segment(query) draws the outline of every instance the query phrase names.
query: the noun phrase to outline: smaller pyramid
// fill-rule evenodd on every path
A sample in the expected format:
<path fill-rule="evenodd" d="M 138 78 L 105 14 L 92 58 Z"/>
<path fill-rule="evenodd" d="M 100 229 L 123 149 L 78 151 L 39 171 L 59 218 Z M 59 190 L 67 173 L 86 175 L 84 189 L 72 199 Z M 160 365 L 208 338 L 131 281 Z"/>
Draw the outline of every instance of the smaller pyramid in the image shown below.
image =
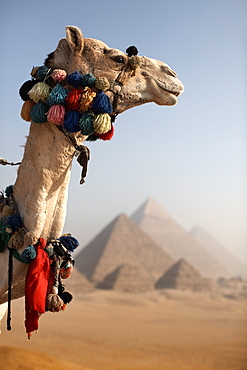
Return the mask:
<path fill-rule="evenodd" d="M 196 291 L 207 291 L 212 289 L 212 282 L 208 279 L 203 278 L 199 271 L 197 270 L 184 259 L 181 259 L 176 263 L 159 279 L 155 285 L 156 289 L 167 289 L 165 288 L 172 289 L 187 290 Z"/>
<path fill-rule="evenodd" d="M 67 291 L 68 291 L 73 294 L 79 295 L 81 293 L 85 293 L 93 291 L 95 289 L 93 283 L 89 282 L 87 278 L 74 267 L 71 276 L 67 279 L 62 280 L 62 283 L 64 283 Z"/>
<path fill-rule="evenodd" d="M 128 264 L 124 264 L 115 269 L 112 273 L 108 274 L 105 279 L 96 287 L 102 289 L 110 289 L 119 291 L 132 292 L 137 293 L 135 292 L 140 292 L 149 291 L 154 289 L 154 284 L 147 277 L 146 273 L 140 266 Z"/>

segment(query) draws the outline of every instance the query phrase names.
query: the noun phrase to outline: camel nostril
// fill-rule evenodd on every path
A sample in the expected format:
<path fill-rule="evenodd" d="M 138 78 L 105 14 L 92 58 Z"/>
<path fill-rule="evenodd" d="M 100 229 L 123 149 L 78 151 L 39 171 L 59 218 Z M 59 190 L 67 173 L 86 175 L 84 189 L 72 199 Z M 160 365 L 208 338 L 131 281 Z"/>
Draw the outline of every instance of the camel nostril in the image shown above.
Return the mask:
<path fill-rule="evenodd" d="M 165 65 L 161 65 L 161 67 L 160 67 L 162 72 L 163 72 L 170 76 L 177 78 L 177 74 L 167 66 Z"/>

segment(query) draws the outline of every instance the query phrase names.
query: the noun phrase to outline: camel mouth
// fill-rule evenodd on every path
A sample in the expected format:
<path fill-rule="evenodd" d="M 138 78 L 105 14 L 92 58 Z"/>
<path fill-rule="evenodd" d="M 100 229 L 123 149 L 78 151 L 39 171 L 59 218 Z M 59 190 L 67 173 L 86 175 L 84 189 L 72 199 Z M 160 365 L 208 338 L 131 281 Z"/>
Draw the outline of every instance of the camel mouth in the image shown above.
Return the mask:
<path fill-rule="evenodd" d="M 158 87 L 167 92 L 170 94 L 175 95 L 173 96 L 178 97 L 181 93 L 181 91 L 175 91 L 171 89 L 172 88 L 176 87 L 177 86 L 172 86 L 169 90 L 169 88 L 167 88 L 167 84 L 159 81 L 157 80 L 154 82 L 156 83 Z"/>

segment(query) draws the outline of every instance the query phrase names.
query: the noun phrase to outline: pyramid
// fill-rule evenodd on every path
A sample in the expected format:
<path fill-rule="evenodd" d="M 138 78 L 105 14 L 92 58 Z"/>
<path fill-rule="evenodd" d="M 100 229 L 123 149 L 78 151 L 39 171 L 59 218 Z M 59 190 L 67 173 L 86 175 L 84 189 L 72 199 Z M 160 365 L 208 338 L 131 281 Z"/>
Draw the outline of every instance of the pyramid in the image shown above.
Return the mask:
<path fill-rule="evenodd" d="M 114 272 L 118 267 L 126 264 L 139 266 L 146 274 L 147 278 L 151 281 L 157 280 L 174 262 L 170 256 L 147 235 L 131 220 L 123 213 L 117 217 L 100 232 L 75 258 L 77 268 L 82 273 L 91 281 L 98 284 L 104 280 L 106 276 Z"/>
<path fill-rule="evenodd" d="M 80 293 L 84 293 L 89 292 L 94 290 L 94 287 L 91 281 L 90 283 L 87 278 L 83 274 L 79 272 L 77 268 L 74 267 L 73 271 L 71 275 L 68 279 L 63 280 L 62 283 L 64 283 L 66 287 L 66 290 L 73 294 L 79 295 Z"/>
<path fill-rule="evenodd" d="M 222 277 L 228 277 L 229 273 L 207 250 L 184 229 L 171 217 L 171 215 L 152 199 L 149 199 L 135 211 L 131 217 L 132 220 L 144 231 L 176 261 L 184 257 L 192 265 L 205 277 L 215 278 Z"/>
<path fill-rule="evenodd" d="M 204 229 L 200 226 L 196 226 L 189 232 L 209 253 L 227 269 L 232 276 L 245 276 L 247 273 L 247 266 L 243 263 L 211 235 Z"/>
<path fill-rule="evenodd" d="M 96 288 L 107 289 L 111 289 L 119 291 L 134 292 L 140 292 L 149 291 L 154 289 L 154 284 L 148 278 L 147 273 L 141 267 L 136 265 L 125 264 L 116 268 L 113 272 L 106 276 L 104 280 Z"/>
<path fill-rule="evenodd" d="M 199 272 L 191 265 L 184 259 L 181 259 L 176 263 L 159 279 L 155 285 L 156 289 L 162 289 L 166 288 L 183 290 L 202 291 L 209 291 L 213 288 L 212 282 L 208 279 L 203 278 Z"/>

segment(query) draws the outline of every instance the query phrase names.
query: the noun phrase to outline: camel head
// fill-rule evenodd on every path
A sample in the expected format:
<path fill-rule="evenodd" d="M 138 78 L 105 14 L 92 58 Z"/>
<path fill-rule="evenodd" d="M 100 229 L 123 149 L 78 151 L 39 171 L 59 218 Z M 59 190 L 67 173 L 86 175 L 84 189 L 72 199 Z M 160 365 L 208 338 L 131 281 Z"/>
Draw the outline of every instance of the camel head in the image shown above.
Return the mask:
<path fill-rule="evenodd" d="M 176 74 L 168 65 L 160 61 L 142 56 L 133 55 L 129 55 L 117 49 L 111 49 L 104 42 L 94 39 L 84 38 L 81 32 L 77 27 L 71 26 L 66 26 L 66 38 L 60 40 L 55 51 L 51 53 L 45 61 L 46 67 L 64 69 L 68 74 L 77 71 L 83 74 L 92 73 L 96 78 L 101 77 L 107 78 L 110 83 L 106 93 L 110 98 L 113 105 L 114 113 L 121 113 L 135 106 L 149 102 L 153 102 L 159 105 L 174 105 L 178 102 L 178 97 L 183 91 L 183 86 Z"/>

